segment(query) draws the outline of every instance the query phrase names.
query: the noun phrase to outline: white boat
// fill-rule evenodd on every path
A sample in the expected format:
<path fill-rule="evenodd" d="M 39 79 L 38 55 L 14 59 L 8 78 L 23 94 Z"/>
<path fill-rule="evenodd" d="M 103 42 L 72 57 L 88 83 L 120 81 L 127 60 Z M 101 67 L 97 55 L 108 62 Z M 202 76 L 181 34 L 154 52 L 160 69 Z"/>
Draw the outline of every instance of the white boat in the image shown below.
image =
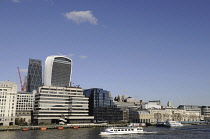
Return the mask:
<path fill-rule="evenodd" d="M 165 126 L 172 127 L 179 126 L 183 126 L 180 122 L 176 121 L 166 121 L 165 124 Z"/>
<path fill-rule="evenodd" d="M 141 127 L 109 127 L 111 128 L 106 128 L 105 130 L 100 132 L 100 135 L 108 135 L 123 134 L 131 134 L 144 133 L 143 128 Z"/>
<path fill-rule="evenodd" d="M 131 124 L 127 126 L 132 127 L 142 127 L 140 126 L 145 127 L 146 125 L 146 123 L 129 123 Z"/>

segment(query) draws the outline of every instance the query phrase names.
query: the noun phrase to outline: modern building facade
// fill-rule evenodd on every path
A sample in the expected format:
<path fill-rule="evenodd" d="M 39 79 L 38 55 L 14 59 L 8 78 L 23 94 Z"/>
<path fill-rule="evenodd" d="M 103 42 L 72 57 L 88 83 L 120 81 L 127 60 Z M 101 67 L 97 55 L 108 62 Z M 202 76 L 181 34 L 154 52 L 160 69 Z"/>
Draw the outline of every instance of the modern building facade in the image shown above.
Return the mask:
<path fill-rule="evenodd" d="M 17 95 L 17 91 L 18 87 L 17 83 L 14 83 L 9 81 L 5 82 L 6 81 L 0 81 L 0 126 L 4 126 L 13 125 L 15 124 L 15 117 L 16 107 Z"/>
<path fill-rule="evenodd" d="M 99 88 L 93 88 L 85 90 L 84 91 L 84 95 L 89 98 L 89 115 L 94 116 L 94 122 L 112 122 L 123 121 L 123 111 L 119 108 L 114 104 L 113 99 L 111 96 L 110 92 Z"/>
<path fill-rule="evenodd" d="M 180 109 L 188 111 L 196 111 L 201 112 L 201 107 L 197 105 L 180 105 L 176 108 L 179 109 Z"/>
<path fill-rule="evenodd" d="M 46 86 L 50 86 L 63 87 L 70 86 L 70 82 L 72 69 L 72 60 L 64 56 L 48 56 L 45 62 L 44 79 L 44 85 Z"/>
<path fill-rule="evenodd" d="M 61 122 L 68 123 L 88 123 L 92 122 L 94 118 L 93 116 L 89 116 L 88 111 L 88 98 L 87 98 L 83 95 L 83 91 L 81 88 L 75 87 L 59 87 L 45 86 L 41 86 L 38 92 L 35 97 L 34 119 L 36 125 L 37 124 L 45 123 L 52 124 Z"/>
<path fill-rule="evenodd" d="M 209 121 L 210 121 L 210 106 L 201 106 L 201 115 L 203 115 L 204 119 L 202 120 Z"/>
<path fill-rule="evenodd" d="M 17 125 L 20 125 L 31 124 L 32 120 L 32 113 L 34 109 L 34 103 L 36 90 L 32 91 L 34 92 L 18 92 L 17 96 L 16 113 L 16 118 L 15 120 Z"/>
<path fill-rule="evenodd" d="M 41 60 L 33 59 L 29 59 L 28 72 L 27 79 L 26 92 L 32 92 L 33 90 L 37 90 L 40 85 L 41 87 L 42 83 L 42 62 Z"/>

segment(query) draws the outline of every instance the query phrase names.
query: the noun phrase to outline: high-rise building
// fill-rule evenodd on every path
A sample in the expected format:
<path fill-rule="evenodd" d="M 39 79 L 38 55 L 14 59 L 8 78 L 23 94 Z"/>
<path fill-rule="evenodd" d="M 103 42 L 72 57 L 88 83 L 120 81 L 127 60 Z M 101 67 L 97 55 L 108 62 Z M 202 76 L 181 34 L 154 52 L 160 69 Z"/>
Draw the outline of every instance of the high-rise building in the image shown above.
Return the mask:
<path fill-rule="evenodd" d="M 72 69 L 72 60 L 64 56 L 48 56 L 45 62 L 44 79 L 44 85 L 47 86 L 63 87 L 70 86 L 70 82 Z"/>
<path fill-rule="evenodd" d="M 29 59 L 28 73 L 27 78 L 26 92 L 32 92 L 33 90 L 37 90 L 40 85 L 41 87 L 42 83 L 42 64 L 41 60 L 33 59 Z"/>
<path fill-rule="evenodd" d="M 35 97 L 34 118 L 35 124 L 45 123 L 52 124 L 61 122 L 68 123 L 89 123 L 93 121 L 94 117 L 88 115 L 88 98 L 87 98 L 83 95 L 83 91 L 81 88 L 75 87 L 59 87 L 41 86 L 38 92 Z"/>
<path fill-rule="evenodd" d="M 123 120 L 123 111 L 114 104 L 113 99 L 111 96 L 110 92 L 99 88 L 92 88 L 90 89 L 84 90 L 84 95 L 89 98 L 89 115 L 94 116 L 94 122 L 114 122 Z"/>
<path fill-rule="evenodd" d="M 17 83 L 14 83 L 9 81 L 5 82 L 6 81 L 0 81 L 0 126 L 4 126 L 13 125 L 15 124 L 15 115 L 16 109 L 17 93 Z"/>

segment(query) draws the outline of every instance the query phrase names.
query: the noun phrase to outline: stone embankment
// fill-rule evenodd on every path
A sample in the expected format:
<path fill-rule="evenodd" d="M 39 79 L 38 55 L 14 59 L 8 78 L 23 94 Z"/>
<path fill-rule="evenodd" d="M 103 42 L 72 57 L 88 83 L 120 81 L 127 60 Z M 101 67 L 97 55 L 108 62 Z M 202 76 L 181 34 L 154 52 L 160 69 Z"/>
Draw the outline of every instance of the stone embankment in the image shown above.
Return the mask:
<path fill-rule="evenodd" d="M 0 131 L 11 131 L 20 130 L 24 131 L 33 130 L 39 130 L 46 129 L 44 130 L 51 129 L 59 129 L 72 128 L 76 129 L 77 128 L 87 128 L 102 127 L 120 126 L 127 126 L 127 124 L 97 124 L 91 123 L 89 124 L 75 124 L 59 125 L 47 125 L 31 126 L 0 126 Z M 63 128 L 60 128 L 61 127 Z"/>

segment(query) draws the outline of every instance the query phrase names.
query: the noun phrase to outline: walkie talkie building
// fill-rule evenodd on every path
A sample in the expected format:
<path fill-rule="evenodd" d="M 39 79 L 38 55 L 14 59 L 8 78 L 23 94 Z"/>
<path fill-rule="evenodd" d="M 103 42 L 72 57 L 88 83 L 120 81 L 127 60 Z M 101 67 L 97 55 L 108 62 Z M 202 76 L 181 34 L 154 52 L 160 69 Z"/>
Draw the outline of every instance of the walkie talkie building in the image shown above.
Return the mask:
<path fill-rule="evenodd" d="M 47 86 L 63 87 L 70 86 L 70 82 L 72 69 L 72 60 L 64 56 L 48 56 L 45 62 L 44 79 L 44 85 Z"/>

